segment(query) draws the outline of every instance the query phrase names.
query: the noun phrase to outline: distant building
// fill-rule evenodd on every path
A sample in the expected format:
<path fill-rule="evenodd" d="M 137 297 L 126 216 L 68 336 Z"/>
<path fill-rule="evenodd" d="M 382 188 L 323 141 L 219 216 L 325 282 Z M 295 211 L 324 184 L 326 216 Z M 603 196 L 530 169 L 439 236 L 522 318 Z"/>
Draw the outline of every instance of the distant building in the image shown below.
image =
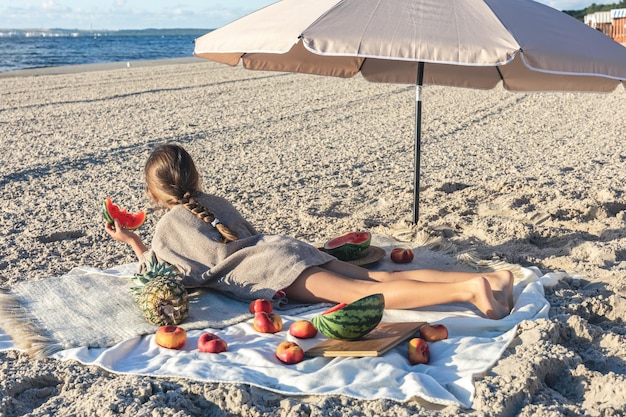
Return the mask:
<path fill-rule="evenodd" d="M 613 9 L 611 10 L 592 13 L 584 16 L 584 23 L 591 27 L 600 31 L 620 43 L 626 43 L 626 9 Z"/>
<path fill-rule="evenodd" d="M 622 43 L 626 43 L 626 9 L 614 9 L 610 11 L 612 22 L 612 28 L 611 37 L 618 42 Z"/>
<path fill-rule="evenodd" d="M 612 26 L 612 19 L 610 11 L 603 11 L 590 14 L 584 16 L 584 23 L 591 27 L 600 31 L 607 36 L 611 36 Z"/>

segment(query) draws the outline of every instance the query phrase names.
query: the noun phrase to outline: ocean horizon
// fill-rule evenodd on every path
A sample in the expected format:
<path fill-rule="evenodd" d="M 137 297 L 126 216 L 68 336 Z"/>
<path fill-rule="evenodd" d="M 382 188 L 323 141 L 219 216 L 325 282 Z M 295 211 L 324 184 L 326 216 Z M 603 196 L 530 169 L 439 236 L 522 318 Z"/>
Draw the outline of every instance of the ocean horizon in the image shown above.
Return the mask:
<path fill-rule="evenodd" d="M 115 30 L 43 29 L 0 29 L 0 73 L 26 69 L 86 64 L 192 57 L 195 39 L 211 31 L 213 29 L 161 29 Z"/>

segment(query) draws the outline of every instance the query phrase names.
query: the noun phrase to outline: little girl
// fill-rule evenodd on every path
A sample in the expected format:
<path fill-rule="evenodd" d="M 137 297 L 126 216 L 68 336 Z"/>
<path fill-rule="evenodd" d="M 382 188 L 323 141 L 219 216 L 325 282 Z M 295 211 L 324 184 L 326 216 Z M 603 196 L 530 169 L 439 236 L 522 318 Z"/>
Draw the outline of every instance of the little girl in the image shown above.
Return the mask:
<path fill-rule="evenodd" d="M 272 299 L 279 294 L 297 302 L 312 303 L 318 302 L 349 303 L 370 294 L 383 293 L 387 308 L 407 309 L 454 302 L 470 302 L 488 318 L 498 319 L 508 315 L 512 307 L 513 276 L 509 270 L 485 273 L 449 272 L 435 270 L 387 271 L 372 271 L 341 261 L 311 245 L 287 236 L 263 234 L 256 231 L 227 200 L 201 191 L 199 174 L 191 157 L 182 147 L 174 144 L 166 144 L 156 148 L 147 160 L 144 171 L 148 197 L 168 210 L 157 223 L 150 250 L 144 245 L 138 235 L 115 224 L 105 226 L 107 233 L 115 240 L 129 244 L 139 259 L 142 270 L 150 259 L 175 265 L 186 287 L 204 287 L 216 290 L 245 301 L 261 298 Z"/>

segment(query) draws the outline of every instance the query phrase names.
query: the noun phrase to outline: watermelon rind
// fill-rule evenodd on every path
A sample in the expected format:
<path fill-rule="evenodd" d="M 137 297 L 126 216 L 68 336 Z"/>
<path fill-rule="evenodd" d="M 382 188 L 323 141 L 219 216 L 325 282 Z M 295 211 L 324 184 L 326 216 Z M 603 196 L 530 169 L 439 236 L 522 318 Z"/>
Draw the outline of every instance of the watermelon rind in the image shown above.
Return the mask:
<path fill-rule="evenodd" d="M 102 215 L 106 223 L 110 224 L 108 225 L 112 225 L 115 223 L 109 214 L 107 207 L 107 200 L 104 200 L 103 202 L 102 211 Z"/>
<path fill-rule="evenodd" d="M 330 313 L 316 315 L 311 320 L 314 326 L 319 332 L 332 339 L 347 340 L 353 340 L 361 338 L 373 330 L 380 322 L 383 315 L 385 303 L 383 294 L 374 294 L 362 298 L 340 309 Z"/>
<path fill-rule="evenodd" d="M 329 240 L 324 244 L 323 249 L 325 252 L 343 261 L 353 261 L 365 257 L 368 253 L 371 241 L 371 234 L 368 232 L 347 232 L 347 233 Z M 338 245 L 337 242 L 343 242 Z"/>

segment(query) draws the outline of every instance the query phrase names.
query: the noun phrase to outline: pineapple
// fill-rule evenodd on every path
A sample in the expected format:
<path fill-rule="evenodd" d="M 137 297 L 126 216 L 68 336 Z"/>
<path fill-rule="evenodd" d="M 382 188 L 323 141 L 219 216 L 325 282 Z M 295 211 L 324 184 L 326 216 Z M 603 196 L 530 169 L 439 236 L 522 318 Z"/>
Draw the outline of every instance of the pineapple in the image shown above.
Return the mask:
<path fill-rule="evenodd" d="M 158 262 L 151 260 L 148 264 L 147 271 L 141 274 L 135 274 L 132 281 L 135 285 L 131 289 L 147 321 L 155 325 L 179 324 L 188 316 L 189 304 L 188 295 L 186 290 L 182 284 L 177 280 L 178 276 L 175 267 L 164 262 Z"/>

